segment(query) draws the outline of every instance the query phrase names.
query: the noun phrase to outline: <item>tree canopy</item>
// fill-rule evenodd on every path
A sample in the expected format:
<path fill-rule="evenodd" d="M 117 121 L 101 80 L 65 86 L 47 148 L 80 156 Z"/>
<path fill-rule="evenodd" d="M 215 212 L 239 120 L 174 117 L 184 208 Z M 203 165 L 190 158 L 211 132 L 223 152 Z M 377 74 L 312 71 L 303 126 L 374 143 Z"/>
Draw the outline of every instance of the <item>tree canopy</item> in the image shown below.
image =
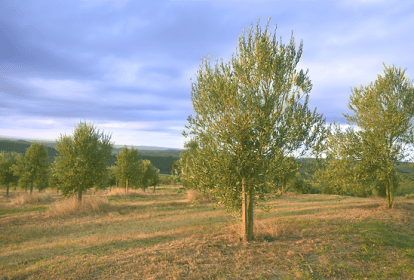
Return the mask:
<path fill-rule="evenodd" d="M 36 184 L 39 190 L 47 188 L 49 181 L 49 170 L 50 164 L 48 158 L 48 153 L 46 148 L 43 143 L 38 144 L 37 142 L 33 142 L 30 147 L 26 151 L 24 157 L 21 155 L 17 155 L 17 164 L 14 165 L 13 169 L 15 175 L 19 177 L 19 181 L 20 185 L 25 186 L 30 185 L 30 193 L 32 193 L 34 185 Z"/>
<path fill-rule="evenodd" d="M 413 158 L 412 149 L 414 142 L 414 129 L 413 125 L 414 115 L 414 88 L 405 71 L 392 65 L 388 67 L 384 64 L 384 76 L 378 75 L 377 80 L 366 86 L 357 87 L 353 89 L 348 105 L 349 109 L 353 111 L 353 115 L 344 114 L 350 127 L 343 131 L 339 124 L 335 126 L 326 144 L 326 152 L 327 156 L 324 168 L 319 171 L 317 176 L 333 177 L 342 178 L 337 186 L 345 193 L 349 188 L 361 196 L 365 196 L 373 193 L 386 197 L 388 207 L 392 207 L 393 197 L 398 186 L 399 180 L 395 168 L 399 162 Z"/>
<path fill-rule="evenodd" d="M 159 171 L 161 171 L 154 166 L 153 166 L 149 160 L 143 160 L 144 170 L 144 175 L 142 179 L 142 185 L 145 191 L 146 187 L 153 186 L 153 192 L 155 192 L 155 186 L 161 182 L 161 180 L 159 176 Z"/>
<path fill-rule="evenodd" d="M 13 171 L 13 165 L 17 164 L 17 156 L 18 154 L 14 152 L 0 152 L 0 185 L 1 185 L 5 184 L 7 189 L 6 195 L 8 196 L 9 195 L 9 191 L 10 183 L 17 183 L 19 178 L 15 174 Z"/>
<path fill-rule="evenodd" d="M 111 136 L 99 131 L 93 124 L 81 123 L 74 128 L 73 135 L 69 136 L 65 135 L 61 135 L 57 141 L 56 149 L 59 153 L 53 165 L 54 175 L 58 178 L 59 184 L 62 194 L 66 196 L 74 193 L 78 193 L 78 200 L 82 201 L 82 192 L 95 185 L 104 184 L 103 180 L 107 180 L 108 164 L 110 158 L 113 145 L 110 141 Z"/>
<path fill-rule="evenodd" d="M 134 185 L 136 186 L 141 184 L 142 178 L 144 175 L 144 166 L 141 159 L 141 156 L 138 151 L 132 147 L 129 149 L 125 146 L 116 156 L 117 158 L 116 165 L 114 170 L 116 178 L 120 183 L 120 185 L 124 185 L 128 193 L 128 185 Z"/>

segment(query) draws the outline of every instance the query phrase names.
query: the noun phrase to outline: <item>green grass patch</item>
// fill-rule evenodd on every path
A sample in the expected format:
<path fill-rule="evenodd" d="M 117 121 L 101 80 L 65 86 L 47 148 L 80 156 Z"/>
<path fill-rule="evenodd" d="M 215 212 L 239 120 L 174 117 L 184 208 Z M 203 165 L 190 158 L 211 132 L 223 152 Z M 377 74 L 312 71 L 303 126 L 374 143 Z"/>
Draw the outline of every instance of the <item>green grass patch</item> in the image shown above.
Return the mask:
<path fill-rule="evenodd" d="M 48 209 L 48 207 L 46 206 L 24 206 L 26 207 L 7 208 L 0 208 L 0 216 L 5 215 L 22 213 L 31 212 L 35 212 L 44 211 Z"/>

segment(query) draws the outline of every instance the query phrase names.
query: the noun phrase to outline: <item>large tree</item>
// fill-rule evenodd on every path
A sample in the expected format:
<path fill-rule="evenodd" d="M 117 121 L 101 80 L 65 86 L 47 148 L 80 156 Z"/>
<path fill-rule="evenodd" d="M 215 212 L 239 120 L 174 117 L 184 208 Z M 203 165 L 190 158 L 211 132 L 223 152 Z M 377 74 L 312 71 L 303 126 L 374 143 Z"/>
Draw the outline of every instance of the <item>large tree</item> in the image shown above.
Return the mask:
<path fill-rule="evenodd" d="M 0 152 L 0 185 L 5 184 L 7 189 L 6 195 L 8 196 L 9 195 L 9 191 L 10 183 L 14 183 L 15 184 L 17 183 L 19 178 L 14 174 L 13 169 L 13 165 L 17 164 L 17 156 L 18 154 L 14 152 L 2 152 L 4 151 Z"/>
<path fill-rule="evenodd" d="M 197 73 L 197 82 L 192 84 L 191 93 L 194 115 L 188 118 L 188 125 L 182 135 L 188 139 L 181 163 L 182 169 L 181 175 L 185 184 L 208 192 L 219 199 L 228 209 L 241 212 L 243 228 L 242 236 L 245 243 L 253 238 L 253 206 L 255 197 L 275 188 L 275 182 L 280 176 L 274 176 L 274 172 L 285 172 L 279 168 L 288 157 L 305 155 L 320 140 L 324 130 L 324 119 L 317 113 L 316 109 L 312 112 L 308 107 L 309 93 L 313 87 L 306 71 L 296 69 L 302 53 L 303 42 L 296 51 L 293 34 L 288 46 L 276 41 L 276 32 L 272 36 L 268 32 L 268 23 L 263 33 L 258 21 L 254 34 L 252 26 L 246 36 L 239 37 L 239 47 L 229 63 L 217 62 L 212 69 L 208 60 L 204 59 Z"/>
<path fill-rule="evenodd" d="M 39 191 L 47 187 L 49 182 L 49 172 L 50 164 L 48 158 L 48 154 L 46 146 L 42 143 L 33 142 L 30 147 L 26 151 L 24 156 L 17 156 L 17 162 L 13 168 L 15 175 L 20 177 L 19 182 L 21 186 L 26 186 L 30 183 L 30 192 L 32 195 L 34 185 L 36 184 L 39 190 Z"/>
<path fill-rule="evenodd" d="M 353 111 L 353 115 L 344 115 L 351 127 L 342 132 L 340 125 L 335 126 L 327 144 L 327 170 L 334 171 L 341 176 L 342 185 L 350 185 L 363 196 L 373 192 L 380 196 L 386 197 L 387 205 L 391 209 L 393 202 L 393 198 L 399 182 L 395 167 L 401 161 L 412 159 L 412 150 L 414 143 L 414 88 L 405 71 L 392 65 L 388 67 L 384 64 L 384 76 L 378 75 L 377 80 L 366 86 L 357 87 L 353 89 L 348 105 L 349 109 Z"/>
<path fill-rule="evenodd" d="M 74 128 L 73 136 L 61 135 L 57 141 L 56 150 L 60 153 L 55 159 L 53 169 L 63 195 L 66 196 L 72 193 L 77 193 L 79 203 L 82 199 L 82 192 L 96 185 L 102 184 L 105 179 L 108 171 L 107 167 L 109 163 L 113 144 L 110 142 L 111 136 L 97 130 L 93 124 L 81 123 Z"/>
<path fill-rule="evenodd" d="M 125 185 L 126 193 L 130 184 L 136 186 L 141 184 L 142 178 L 144 174 L 144 165 L 141 159 L 141 155 L 137 150 L 132 147 L 129 149 L 125 147 L 115 156 L 117 157 L 116 166 L 114 171 L 117 179 L 120 183 L 120 185 Z"/>

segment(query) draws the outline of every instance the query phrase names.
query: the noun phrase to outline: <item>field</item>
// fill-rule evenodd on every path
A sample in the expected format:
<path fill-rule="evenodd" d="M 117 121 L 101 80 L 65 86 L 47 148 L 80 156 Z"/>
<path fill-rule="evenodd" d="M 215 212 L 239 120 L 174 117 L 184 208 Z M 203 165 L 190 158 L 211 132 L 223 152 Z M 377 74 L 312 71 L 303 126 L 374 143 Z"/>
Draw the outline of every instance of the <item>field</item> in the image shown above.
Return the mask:
<path fill-rule="evenodd" d="M 126 195 L 122 190 L 102 191 L 84 195 L 85 206 L 81 208 L 72 200 L 63 200 L 56 191 L 36 192 L 33 201 L 23 197 L 24 193 L 11 190 L 11 197 L 7 198 L 3 189 L 0 194 L 0 280 L 4 275 L 11 279 L 414 279 L 414 199 L 397 198 L 394 209 L 386 210 L 384 199 L 345 197 L 330 195 L 297 195 L 290 193 L 281 198 L 271 198 L 266 204 L 270 210 L 255 209 L 255 240 L 243 248 L 239 238 L 240 222 L 215 203 L 209 200 L 197 201 L 194 193 L 179 192 L 179 186 L 161 186 L 155 191 L 132 190 Z"/>

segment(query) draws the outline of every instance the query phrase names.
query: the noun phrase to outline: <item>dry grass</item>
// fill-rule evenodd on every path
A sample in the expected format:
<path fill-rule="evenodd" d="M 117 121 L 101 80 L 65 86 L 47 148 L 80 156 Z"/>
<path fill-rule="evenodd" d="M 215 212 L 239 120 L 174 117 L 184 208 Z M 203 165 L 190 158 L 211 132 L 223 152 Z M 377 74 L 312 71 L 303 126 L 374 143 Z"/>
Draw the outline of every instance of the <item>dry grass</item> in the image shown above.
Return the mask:
<path fill-rule="evenodd" d="M 35 193 L 35 192 L 31 194 L 30 193 L 26 193 L 16 197 L 11 200 L 13 205 L 23 205 L 32 204 L 30 205 L 37 204 L 46 204 L 50 203 L 54 201 L 54 199 L 51 194 L 43 193 Z"/>
<path fill-rule="evenodd" d="M 192 202 L 196 202 L 203 203 L 212 202 L 212 199 L 203 195 L 200 191 L 191 189 L 190 189 L 186 191 L 187 195 L 187 197 L 188 201 Z"/>
<path fill-rule="evenodd" d="M 95 213 L 101 211 L 109 206 L 108 199 L 95 196 L 83 196 L 81 203 L 78 201 L 77 196 L 74 196 L 69 198 L 55 202 L 49 211 L 49 214 L 53 216 L 66 216 L 76 214 L 85 214 L 94 212 Z"/>
<path fill-rule="evenodd" d="M 105 191 L 106 196 L 111 197 L 145 197 L 147 196 L 146 193 L 142 193 L 141 190 L 131 189 L 128 190 L 128 194 L 125 189 L 126 188 L 112 188 L 112 189 Z"/>
<path fill-rule="evenodd" d="M 255 238 L 247 247 L 243 247 L 239 237 L 241 225 L 221 208 L 211 208 L 212 203 L 192 204 L 191 200 L 197 198 L 197 193 L 178 193 L 178 186 L 168 186 L 153 194 L 149 193 L 146 197 L 109 196 L 109 206 L 97 212 L 90 210 L 81 215 L 57 215 L 48 215 L 55 205 L 48 210 L 0 215 L 0 277 L 8 275 L 9 279 L 366 279 L 414 279 L 414 204 L 397 198 L 395 207 L 390 210 L 383 207 L 384 201 L 379 199 L 343 197 L 324 195 L 300 195 L 284 197 L 267 202 L 273 208 L 269 213 L 256 208 L 254 223 Z M 108 197 L 106 193 L 98 192 L 97 197 L 104 201 Z M 0 208 L 9 202 L 0 202 Z"/>

